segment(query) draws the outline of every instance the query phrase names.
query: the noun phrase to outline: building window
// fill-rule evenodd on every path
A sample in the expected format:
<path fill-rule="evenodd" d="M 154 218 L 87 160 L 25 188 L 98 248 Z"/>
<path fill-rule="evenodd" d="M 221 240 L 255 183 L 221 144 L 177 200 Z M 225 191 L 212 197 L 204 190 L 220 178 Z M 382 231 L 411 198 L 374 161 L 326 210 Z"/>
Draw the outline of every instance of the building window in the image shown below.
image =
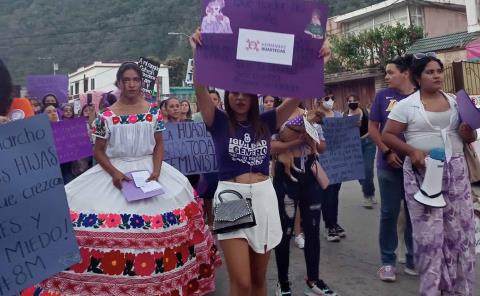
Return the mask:
<path fill-rule="evenodd" d="M 92 91 L 93 90 L 95 89 L 95 80 L 93 77 L 90 81 L 90 85 Z"/>
<path fill-rule="evenodd" d="M 70 95 L 74 95 L 75 94 L 74 91 L 74 85 L 71 85 L 70 88 Z"/>
<path fill-rule="evenodd" d="M 417 6 L 410 8 L 410 17 L 413 25 L 419 26 L 423 26 L 423 12 L 421 7 Z"/>
<path fill-rule="evenodd" d="M 88 91 L 88 78 L 84 78 L 83 85 L 83 91 L 84 93 Z"/>
<path fill-rule="evenodd" d="M 76 82 L 75 83 L 75 94 L 79 94 L 79 81 L 78 81 Z"/>

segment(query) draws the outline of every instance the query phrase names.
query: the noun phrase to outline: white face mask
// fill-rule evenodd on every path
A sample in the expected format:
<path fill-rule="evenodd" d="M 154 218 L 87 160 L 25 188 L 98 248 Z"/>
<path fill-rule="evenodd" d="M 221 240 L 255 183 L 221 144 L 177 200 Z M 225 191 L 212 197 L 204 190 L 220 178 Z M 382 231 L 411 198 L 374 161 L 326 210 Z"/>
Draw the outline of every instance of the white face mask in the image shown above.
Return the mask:
<path fill-rule="evenodd" d="M 334 105 L 334 100 L 330 100 L 326 101 L 323 101 L 322 103 L 325 109 L 330 110 L 332 110 Z"/>

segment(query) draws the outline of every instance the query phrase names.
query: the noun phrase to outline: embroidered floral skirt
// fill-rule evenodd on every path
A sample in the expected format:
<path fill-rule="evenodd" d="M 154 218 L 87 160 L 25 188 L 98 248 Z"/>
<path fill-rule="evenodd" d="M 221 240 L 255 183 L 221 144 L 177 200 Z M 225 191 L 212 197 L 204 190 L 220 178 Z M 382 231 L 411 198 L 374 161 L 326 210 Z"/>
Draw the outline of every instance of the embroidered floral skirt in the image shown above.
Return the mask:
<path fill-rule="evenodd" d="M 94 167 L 67 185 L 66 189 L 72 222 L 80 249 L 81 262 L 44 281 L 35 287 L 25 290 L 21 295 L 113 295 L 117 296 L 130 295 L 204 295 L 214 290 L 214 272 L 220 261 L 212 236 L 203 221 L 202 209 L 193 196 L 193 191 L 186 178 L 167 163 L 163 163 L 159 180 L 167 193 L 145 200 L 130 203 L 126 201 L 121 192 L 113 186 L 111 178 L 99 165 Z M 112 164 L 124 173 L 136 170 L 152 170 L 152 157 L 148 157 L 129 159 L 112 159 Z"/>

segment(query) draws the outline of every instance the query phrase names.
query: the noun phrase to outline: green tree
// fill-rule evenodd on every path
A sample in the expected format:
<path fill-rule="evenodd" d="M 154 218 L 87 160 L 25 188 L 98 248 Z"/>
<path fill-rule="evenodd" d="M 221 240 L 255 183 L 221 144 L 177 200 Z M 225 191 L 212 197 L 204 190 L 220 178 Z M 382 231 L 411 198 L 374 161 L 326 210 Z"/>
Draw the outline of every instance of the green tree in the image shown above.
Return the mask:
<path fill-rule="evenodd" d="M 333 57 L 327 64 L 325 68 L 327 73 L 333 73 L 343 71 L 362 69 L 368 67 L 384 67 L 386 61 L 395 57 L 403 55 L 406 51 L 415 41 L 424 37 L 423 28 L 416 26 L 411 26 L 407 27 L 398 23 L 393 26 L 382 26 L 362 32 L 358 34 L 349 34 L 339 37 L 335 35 L 331 36 L 332 50 Z"/>
<path fill-rule="evenodd" d="M 162 63 L 166 65 L 167 65 L 169 69 L 170 83 L 170 85 L 174 87 L 179 86 L 183 86 L 183 82 L 185 78 L 186 72 L 186 64 L 185 60 L 181 57 L 176 57 L 168 59 Z"/>

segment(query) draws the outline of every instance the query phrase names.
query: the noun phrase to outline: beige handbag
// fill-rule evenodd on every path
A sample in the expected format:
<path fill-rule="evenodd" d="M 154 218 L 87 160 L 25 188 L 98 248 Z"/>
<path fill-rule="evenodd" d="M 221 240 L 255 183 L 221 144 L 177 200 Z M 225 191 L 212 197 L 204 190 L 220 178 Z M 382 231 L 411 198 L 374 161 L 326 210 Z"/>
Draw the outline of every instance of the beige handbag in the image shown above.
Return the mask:
<path fill-rule="evenodd" d="M 469 144 L 465 143 L 464 146 L 464 153 L 469 173 L 469 178 L 471 183 L 479 182 L 480 180 L 480 160 L 472 144 L 471 143 Z"/>

